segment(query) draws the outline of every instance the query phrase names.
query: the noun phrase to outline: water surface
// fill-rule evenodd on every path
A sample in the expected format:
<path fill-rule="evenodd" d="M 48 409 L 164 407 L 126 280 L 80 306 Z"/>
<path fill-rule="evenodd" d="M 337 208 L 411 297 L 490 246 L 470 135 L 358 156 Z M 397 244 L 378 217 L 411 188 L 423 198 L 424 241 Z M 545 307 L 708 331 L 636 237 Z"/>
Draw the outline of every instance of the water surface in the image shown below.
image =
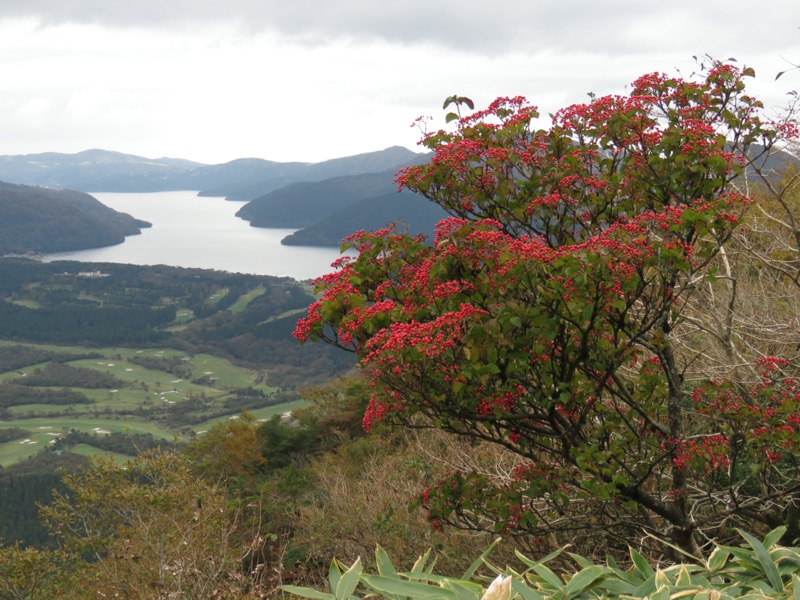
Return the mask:
<path fill-rule="evenodd" d="M 94 197 L 107 206 L 151 223 L 153 227 L 142 230 L 142 234 L 127 237 L 125 242 L 114 246 L 45 255 L 44 260 L 73 260 L 85 262 L 108 262 L 147 265 L 162 264 L 172 266 L 202 268 L 254 274 L 293 277 L 300 280 L 317 277 L 330 271 L 330 264 L 340 256 L 337 248 L 317 247 L 282 246 L 279 241 L 295 230 L 289 229 L 256 228 L 234 215 L 244 203 L 230 201 L 217 197 L 199 197 L 195 191 L 174 191 L 147 193 L 92 193 Z"/>

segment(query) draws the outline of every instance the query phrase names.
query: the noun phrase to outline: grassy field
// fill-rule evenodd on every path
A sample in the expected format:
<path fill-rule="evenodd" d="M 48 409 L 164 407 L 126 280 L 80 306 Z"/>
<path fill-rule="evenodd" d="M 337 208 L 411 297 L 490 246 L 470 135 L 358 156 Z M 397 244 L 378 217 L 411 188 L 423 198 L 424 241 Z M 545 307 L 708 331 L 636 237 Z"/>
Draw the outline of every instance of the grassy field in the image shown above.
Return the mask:
<path fill-rule="evenodd" d="M 260 286 L 250 292 L 241 296 L 229 309 L 233 314 L 243 311 L 252 300 L 266 292 L 266 287 Z"/>
<path fill-rule="evenodd" d="M 175 433 L 154 424 L 132 420 L 119 420 L 63 417 L 58 418 L 37 417 L 39 418 L 23 418 L 5 422 L 0 422 L 0 428 L 13 427 L 24 429 L 30 432 L 26 437 L 0 444 L 0 465 L 7 466 L 24 459 L 35 454 L 59 437 L 74 429 L 100 435 L 113 432 L 148 433 L 155 437 L 170 440 L 174 437 Z"/>
<path fill-rule="evenodd" d="M 273 416 L 277 414 L 283 414 L 290 411 L 308 406 L 309 402 L 301 399 L 296 401 L 288 402 L 277 405 L 249 411 L 249 413 L 254 415 L 258 420 L 263 421 L 269 420 Z M 216 423 L 227 419 L 236 418 L 236 414 L 230 416 L 214 418 L 204 422 L 196 424 L 192 428 L 195 432 L 200 433 L 207 430 Z"/>
<path fill-rule="evenodd" d="M 70 451 L 76 454 L 89 457 L 98 456 L 102 456 L 111 457 L 116 464 L 123 465 L 132 459 L 132 457 L 127 455 L 101 450 L 90 445 L 86 444 L 77 444 L 69 449 Z"/>
<path fill-rule="evenodd" d="M 237 389 L 252 388 L 264 394 L 264 402 L 269 401 L 269 395 L 276 391 L 263 383 L 265 373 L 234 365 L 225 359 L 205 354 L 188 356 L 179 349 L 159 348 L 136 349 L 115 347 L 91 348 L 45 344 L 29 344 L 39 349 L 75 354 L 97 353 L 97 358 L 84 358 L 68 362 L 70 366 L 93 370 L 112 375 L 123 382 L 113 388 L 94 389 L 71 386 L 72 390 L 82 393 L 93 402 L 88 404 L 54 405 L 42 403 L 13 406 L 8 409 L 13 418 L 0 421 L 0 429 L 16 427 L 30 432 L 23 438 L 0 444 L 0 465 L 7 466 L 36 453 L 58 436 L 74 429 L 91 433 L 115 432 L 150 433 L 154 436 L 167 439 L 206 429 L 214 422 L 240 414 L 236 408 L 220 416 Z M 166 358 L 179 359 L 179 364 L 186 373 L 182 377 L 164 370 L 144 367 L 134 362 L 137 358 L 154 359 Z M 46 362 L 0 373 L 0 386 L 6 380 L 30 378 Z M 261 419 L 299 407 L 300 403 L 293 402 L 251 410 Z M 185 424 L 179 427 L 170 424 L 185 419 Z M 182 415 L 182 411 L 191 411 L 188 421 Z M 12 345 L 7 341 L 0 341 L 0 345 Z M 45 391 L 52 388 L 35 387 Z"/>

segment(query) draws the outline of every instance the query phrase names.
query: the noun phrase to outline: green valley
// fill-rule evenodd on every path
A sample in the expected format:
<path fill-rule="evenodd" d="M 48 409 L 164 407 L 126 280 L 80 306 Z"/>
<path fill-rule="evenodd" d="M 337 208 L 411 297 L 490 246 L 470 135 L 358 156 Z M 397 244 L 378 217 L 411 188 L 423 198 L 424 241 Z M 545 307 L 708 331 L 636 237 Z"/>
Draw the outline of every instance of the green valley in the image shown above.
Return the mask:
<path fill-rule="evenodd" d="M 54 447 L 71 432 L 84 432 L 83 448 L 110 434 L 141 434 L 168 441 L 192 436 L 222 419 L 235 418 L 245 410 L 263 419 L 298 406 L 297 385 L 323 381 L 350 366 L 348 358 L 322 347 L 297 345 L 290 334 L 297 316 L 313 299 L 307 288 L 291 279 L 242 275 L 203 270 L 107 264 L 49 263 L 7 258 L 0 261 L 0 435 L 0 466 L 6 467 Z"/>

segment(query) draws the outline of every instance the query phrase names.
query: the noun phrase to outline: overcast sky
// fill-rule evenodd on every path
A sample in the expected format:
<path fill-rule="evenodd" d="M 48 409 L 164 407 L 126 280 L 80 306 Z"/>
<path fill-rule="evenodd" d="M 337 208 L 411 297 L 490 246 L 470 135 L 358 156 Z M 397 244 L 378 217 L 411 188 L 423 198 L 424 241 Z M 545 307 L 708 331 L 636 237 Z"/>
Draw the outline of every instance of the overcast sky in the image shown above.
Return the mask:
<path fill-rule="evenodd" d="M 452 93 L 469 96 L 482 106 L 500 95 L 525 95 L 546 114 L 594 93 L 622 92 L 640 74 L 656 71 L 689 75 L 695 66 L 692 56 L 708 54 L 720 59 L 734 57 L 758 72 L 752 88 L 772 108 L 786 105 L 786 91 L 800 88 L 800 71 L 795 70 L 774 81 L 776 73 L 800 62 L 800 0 L 679 0 L 656 2 L 637 0 L 191 0 L 0 0 L 0 155 L 100 148 L 151 157 L 172 156 L 214 164 L 246 156 L 282 161 L 317 161 L 400 145 L 415 149 L 420 134 L 409 125 L 421 114 L 442 118 L 441 101 Z"/>

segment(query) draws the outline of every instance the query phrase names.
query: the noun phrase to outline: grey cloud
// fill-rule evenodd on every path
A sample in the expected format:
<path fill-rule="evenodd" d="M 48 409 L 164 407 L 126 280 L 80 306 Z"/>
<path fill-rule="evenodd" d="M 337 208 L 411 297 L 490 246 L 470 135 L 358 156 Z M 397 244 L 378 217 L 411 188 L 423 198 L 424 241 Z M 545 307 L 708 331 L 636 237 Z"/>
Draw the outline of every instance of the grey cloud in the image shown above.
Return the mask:
<path fill-rule="evenodd" d="M 137 0 L 133 2 L 113 0 L 2 0 L 0 17 L 35 17 L 45 24 L 76 22 L 112 26 L 169 27 L 219 21 L 234 21 L 246 32 L 272 31 L 310 43 L 336 38 L 361 40 L 378 39 L 400 44 L 428 43 L 483 54 L 540 51 L 649 54 L 659 52 L 659 44 L 668 39 L 673 50 L 684 46 L 686 52 L 703 52 L 735 43 L 740 52 L 767 51 L 785 44 L 786 36 L 797 35 L 800 13 L 796 0 L 778 0 L 770 4 L 770 19 L 751 19 L 752 3 L 739 0 L 709 0 L 699 3 L 694 0 L 652 3 L 635 0 L 614 0 L 610 2 L 513 0 L 248 0 Z"/>

